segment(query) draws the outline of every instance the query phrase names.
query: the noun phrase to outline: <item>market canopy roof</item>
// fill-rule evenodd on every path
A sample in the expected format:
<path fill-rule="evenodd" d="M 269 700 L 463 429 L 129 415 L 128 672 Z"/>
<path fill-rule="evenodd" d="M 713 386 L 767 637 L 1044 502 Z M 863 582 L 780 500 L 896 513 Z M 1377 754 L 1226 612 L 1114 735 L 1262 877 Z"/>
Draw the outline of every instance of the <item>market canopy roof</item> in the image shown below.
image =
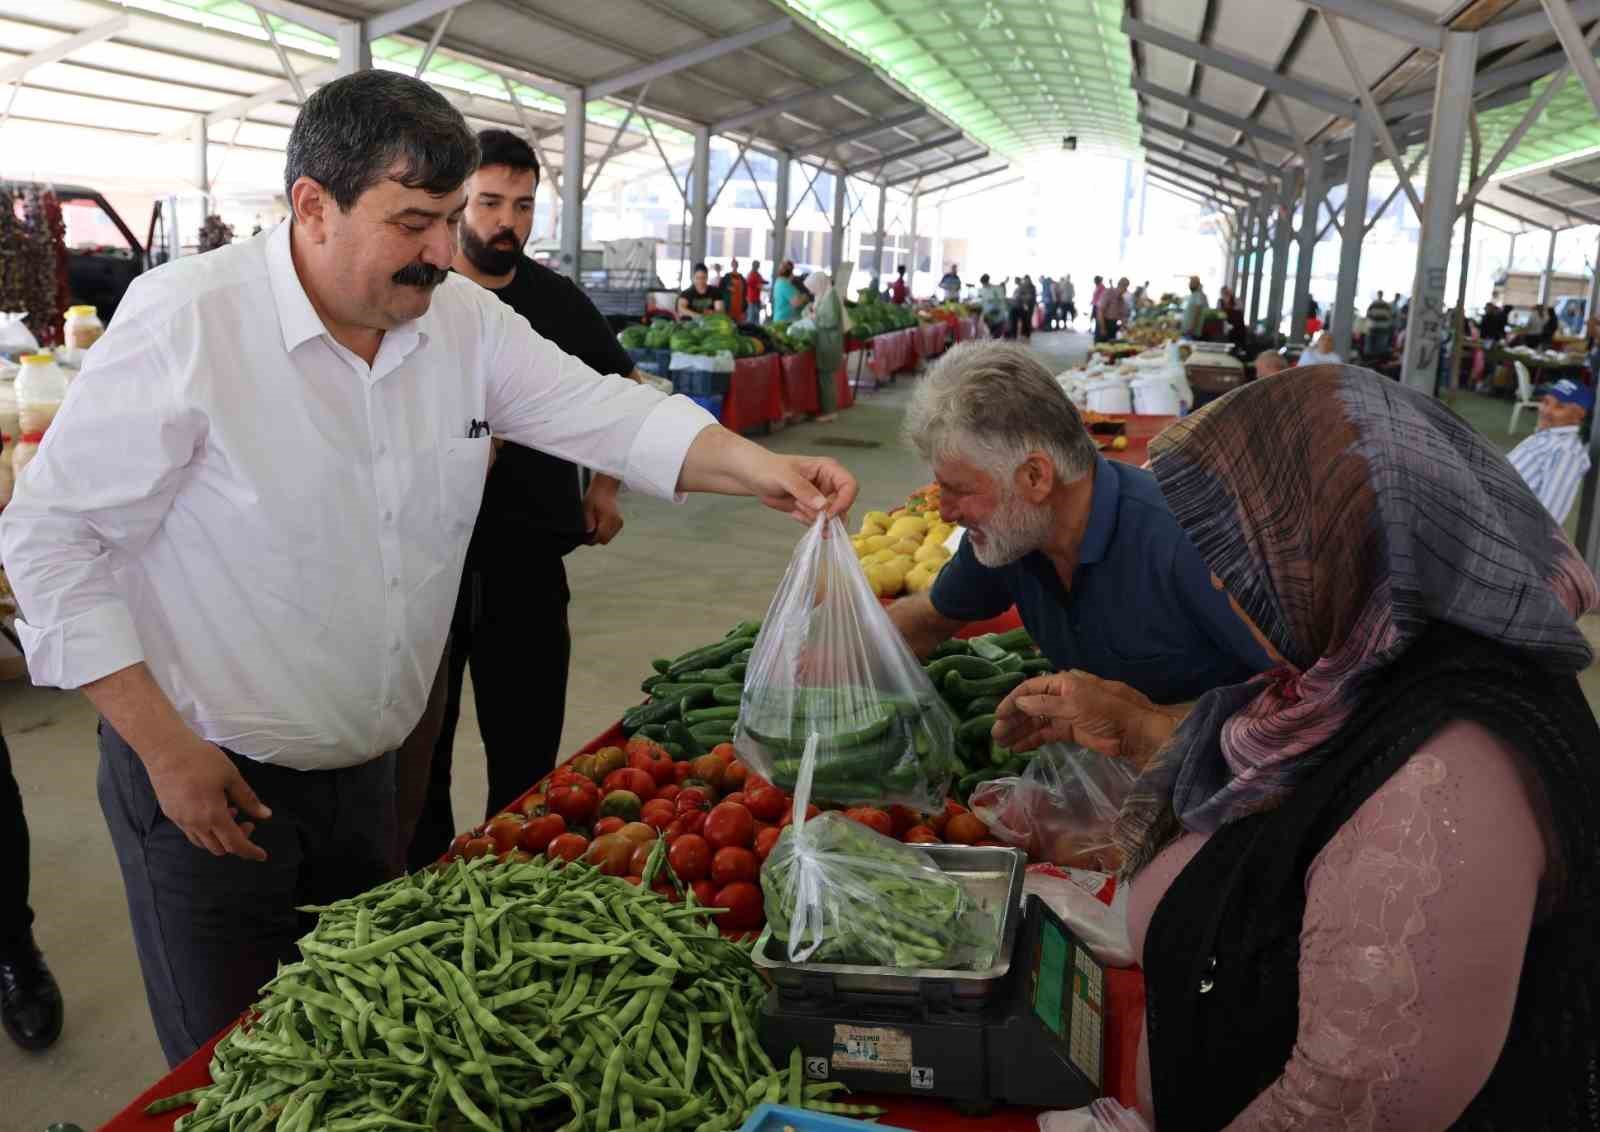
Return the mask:
<path fill-rule="evenodd" d="M 760 150 L 789 152 L 877 181 L 935 189 L 1004 163 L 987 159 L 987 149 L 854 53 L 764 0 L 616 0 L 577 6 L 553 0 L 268 0 L 132 0 L 125 6 L 100 0 L 0 0 L 0 77 L 23 77 L 10 108 L 14 117 L 169 138 L 186 134 L 203 113 L 211 143 L 282 150 L 300 97 L 335 75 L 342 32 L 365 20 L 374 66 L 420 73 L 447 92 L 474 124 L 528 129 L 556 169 L 563 165 L 561 126 L 567 93 L 580 90 L 588 100 L 586 154 L 590 166 L 604 160 L 606 179 L 631 177 L 658 166 L 658 155 L 682 157 L 696 127 L 703 126 Z"/>

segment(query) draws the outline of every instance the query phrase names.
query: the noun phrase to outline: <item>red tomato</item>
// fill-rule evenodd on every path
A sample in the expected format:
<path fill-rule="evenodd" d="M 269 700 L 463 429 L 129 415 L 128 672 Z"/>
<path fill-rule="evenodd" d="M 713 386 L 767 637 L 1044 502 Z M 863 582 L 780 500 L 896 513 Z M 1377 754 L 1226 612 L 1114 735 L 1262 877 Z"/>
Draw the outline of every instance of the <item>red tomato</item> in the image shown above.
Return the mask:
<path fill-rule="evenodd" d="M 754 820 L 749 810 L 743 805 L 725 801 L 712 808 L 706 819 L 705 838 L 715 850 L 728 846 L 749 847 L 754 841 Z"/>
<path fill-rule="evenodd" d="M 708 810 L 711 804 L 708 794 L 702 789 L 698 787 L 687 787 L 680 791 L 675 800 L 676 811 L 681 815 L 690 812 Z"/>
<path fill-rule="evenodd" d="M 546 795 L 555 787 L 569 783 L 576 779 L 583 777 L 567 763 L 553 770 L 546 780 Z"/>
<path fill-rule="evenodd" d="M 969 812 L 967 808 L 959 802 L 952 798 L 945 800 L 944 808 L 944 812 L 947 817 L 951 817 Z"/>
<path fill-rule="evenodd" d="M 575 778 L 571 781 L 555 787 L 547 794 L 547 804 L 552 812 L 560 815 L 569 826 L 588 824 L 593 818 L 600 800 L 599 792 L 593 783 Z"/>
<path fill-rule="evenodd" d="M 502 859 L 507 862 L 522 863 L 531 862 L 534 856 L 519 848 L 511 851 L 503 855 Z"/>
<path fill-rule="evenodd" d="M 756 855 L 762 863 L 766 861 L 776 843 L 781 835 L 781 830 L 777 827 L 773 826 L 762 830 L 757 833 L 754 850 Z"/>
<path fill-rule="evenodd" d="M 720 887 L 739 881 L 753 882 L 758 878 L 760 863 L 756 855 L 749 849 L 733 846 L 725 846 L 716 850 L 712 860 L 710 878 Z"/>
<path fill-rule="evenodd" d="M 673 766 L 674 773 L 673 780 L 674 783 L 680 785 L 691 775 L 691 765 L 689 761 L 676 761 Z"/>
<path fill-rule="evenodd" d="M 657 786 L 664 785 L 672 781 L 674 773 L 674 763 L 666 751 L 653 744 L 641 747 L 630 741 L 628 766 L 633 769 L 641 770 L 651 775 L 653 781 Z"/>
<path fill-rule="evenodd" d="M 678 819 L 682 824 L 682 828 L 685 833 L 698 835 L 702 834 L 707 818 L 707 812 L 698 810 L 694 810 L 680 815 Z"/>
<path fill-rule="evenodd" d="M 485 834 L 494 842 L 497 853 L 506 853 L 517 846 L 525 820 L 518 814 L 499 814 L 486 825 Z"/>
<path fill-rule="evenodd" d="M 718 888 L 711 880 L 698 880 L 688 886 L 697 903 L 704 907 L 712 907 Z"/>
<path fill-rule="evenodd" d="M 588 839 L 577 833 L 564 833 L 553 839 L 545 851 L 550 860 L 574 861 L 585 853 L 589 845 Z"/>
<path fill-rule="evenodd" d="M 710 754 L 719 758 L 726 766 L 733 763 L 736 759 L 736 751 L 732 743 L 720 743 L 713 747 Z"/>
<path fill-rule="evenodd" d="M 663 799 L 674 803 L 678 795 L 681 791 L 681 787 L 674 783 L 670 783 L 661 787 L 657 790 L 653 799 Z"/>
<path fill-rule="evenodd" d="M 454 838 L 446 852 L 445 859 L 449 860 L 461 857 L 467 843 L 472 839 L 470 833 L 461 833 Z"/>
<path fill-rule="evenodd" d="M 654 828 L 642 822 L 628 822 L 618 832 L 636 845 L 655 840 L 656 834 Z"/>
<path fill-rule="evenodd" d="M 544 815 L 547 811 L 544 790 L 536 790 L 525 797 L 520 804 L 520 809 L 523 815 L 530 820 Z"/>
<path fill-rule="evenodd" d="M 782 819 L 785 813 L 790 807 L 787 799 L 783 792 L 768 785 L 745 789 L 746 804 L 755 819 L 770 822 L 776 822 Z"/>
<path fill-rule="evenodd" d="M 902 839 L 905 843 L 914 844 L 931 844 L 940 842 L 939 836 L 933 829 L 926 825 L 919 825 L 911 828 Z"/>
<path fill-rule="evenodd" d="M 786 827 L 792 823 L 793 817 L 793 813 L 792 806 L 787 806 L 780 822 L 780 828 Z M 808 803 L 806 807 L 805 814 L 806 819 L 810 820 L 818 816 L 821 811 L 813 804 Z"/>
<path fill-rule="evenodd" d="M 642 877 L 637 875 L 628 875 L 622 878 L 627 883 L 636 886 L 642 886 Z"/>
<path fill-rule="evenodd" d="M 742 791 L 749 780 L 749 771 L 743 762 L 733 761 L 726 766 L 723 773 L 722 783 L 725 789 L 732 791 Z"/>
<path fill-rule="evenodd" d="M 606 776 L 601 791 L 602 795 L 619 790 L 630 791 L 638 796 L 641 801 L 647 801 L 653 796 L 655 789 L 655 780 L 651 773 L 631 767 L 626 767 L 612 772 Z"/>
<path fill-rule="evenodd" d="M 947 822 L 944 837 L 953 843 L 970 845 L 987 836 L 988 831 L 983 822 L 974 815 L 966 812 L 950 816 Z"/>
<path fill-rule="evenodd" d="M 730 910 L 716 917 L 717 926 L 722 929 L 751 930 L 760 927 L 765 920 L 762 892 L 755 884 L 745 881 L 730 883 L 718 891 L 712 905 Z"/>
<path fill-rule="evenodd" d="M 928 815 L 919 822 L 919 826 L 923 826 L 932 830 L 941 837 L 944 833 L 949 816 L 946 812 L 942 811 L 935 814 Z M 903 836 L 901 840 L 908 840 Z"/>
<path fill-rule="evenodd" d="M 641 821 L 659 831 L 667 827 L 674 819 L 676 811 L 672 801 L 658 797 L 644 804 L 641 810 Z"/>
<path fill-rule="evenodd" d="M 681 881 L 689 882 L 706 879 L 710 866 L 711 850 L 704 838 L 696 834 L 685 833 L 674 841 L 668 851 L 668 862 Z"/>
<path fill-rule="evenodd" d="M 887 811 L 891 820 L 891 836 L 901 838 L 907 830 L 920 823 L 920 817 L 912 808 L 903 805 L 896 804 L 888 806 Z"/>
<path fill-rule="evenodd" d="M 521 847 L 528 852 L 536 854 L 545 852 L 551 841 L 566 831 L 566 823 L 559 814 L 548 814 L 528 822 L 524 827 L 520 841 Z"/>
<path fill-rule="evenodd" d="M 867 826 L 885 837 L 893 836 L 893 822 L 889 814 L 882 810 L 870 807 L 855 807 L 845 811 L 846 817 Z"/>
<path fill-rule="evenodd" d="M 670 902 L 677 903 L 681 901 L 682 897 L 674 886 L 668 881 L 658 881 L 652 886 L 652 890 Z"/>
<path fill-rule="evenodd" d="M 745 794 L 741 791 L 734 791 L 723 796 L 721 803 L 734 803 L 747 807 L 747 800 Z"/>
<path fill-rule="evenodd" d="M 671 845 L 675 840 L 686 832 L 683 818 L 676 817 L 662 830 L 661 838 Z"/>
<path fill-rule="evenodd" d="M 642 876 L 649 857 L 655 846 L 653 842 L 637 843 L 629 860 L 628 872 L 633 875 Z"/>
<path fill-rule="evenodd" d="M 489 855 L 495 851 L 495 844 L 493 840 L 485 836 L 478 836 L 469 839 L 463 847 L 461 857 L 468 859 L 472 859 Z"/>
<path fill-rule="evenodd" d="M 596 838 L 619 832 L 626 823 L 619 817 L 612 816 L 600 818 L 593 824 L 593 833 Z"/>
<path fill-rule="evenodd" d="M 616 834 L 598 836 L 592 841 L 583 855 L 583 860 L 599 869 L 604 875 L 617 877 L 628 876 L 630 860 L 635 849 L 634 843 Z"/>

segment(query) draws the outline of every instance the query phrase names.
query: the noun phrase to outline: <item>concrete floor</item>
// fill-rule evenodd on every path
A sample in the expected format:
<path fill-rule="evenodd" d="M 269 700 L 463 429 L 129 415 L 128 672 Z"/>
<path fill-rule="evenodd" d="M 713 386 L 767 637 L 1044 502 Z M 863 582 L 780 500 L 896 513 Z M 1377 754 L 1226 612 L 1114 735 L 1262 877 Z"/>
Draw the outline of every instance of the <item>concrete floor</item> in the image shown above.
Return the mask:
<path fill-rule="evenodd" d="M 71 1120 L 91 1129 L 117 1111 L 165 1070 L 151 1027 L 131 941 L 121 881 L 95 797 L 94 717 L 80 696 L 13 683 L 0 684 L 0 715 L 23 790 L 32 836 L 33 902 L 37 935 L 64 989 L 68 1020 L 61 1042 L 42 1055 L 27 1055 L 0 1040 L 0 1079 L 9 1097 L 0 1129 L 36 1132 L 53 1120 Z M 605 729 L 638 697 L 634 689 L 653 656 L 676 653 L 715 637 L 739 618 L 763 614 L 801 531 L 795 524 L 744 500 L 697 496 L 678 508 L 637 497 L 624 500 L 628 526 L 610 548 L 577 550 L 569 559 L 574 653 L 563 746 L 569 752 Z M 888 509 L 930 478 L 918 459 L 899 444 L 897 432 L 910 381 L 862 398 L 832 425 L 798 425 L 765 440 L 774 451 L 831 453 L 861 478 L 863 507 Z M 481 812 L 486 790 L 477 729 L 469 696 L 458 735 L 454 800 L 458 818 Z M 1509 448 L 1503 404 L 1465 395 L 1457 407 L 1493 440 Z M 1083 356 L 1088 338 L 1078 334 L 1039 334 L 1033 345 L 1058 371 Z M 1584 678 L 1592 703 L 1600 703 L 1600 671 Z"/>

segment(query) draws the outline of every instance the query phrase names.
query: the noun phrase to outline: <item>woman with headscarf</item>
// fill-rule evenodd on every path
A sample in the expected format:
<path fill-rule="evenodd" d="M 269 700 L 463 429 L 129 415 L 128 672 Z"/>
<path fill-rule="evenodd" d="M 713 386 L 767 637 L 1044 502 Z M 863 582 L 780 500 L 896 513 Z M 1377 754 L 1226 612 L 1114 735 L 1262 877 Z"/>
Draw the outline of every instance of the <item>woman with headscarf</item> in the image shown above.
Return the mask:
<path fill-rule="evenodd" d="M 845 316 L 841 302 L 828 273 L 818 270 L 806 275 L 805 287 L 813 297 L 813 316 L 816 326 L 814 344 L 819 392 L 818 398 L 820 413 L 815 419 L 822 424 L 836 419 L 838 398 L 836 375 L 844 357 Z"/>
<path fill-rule="evenodd" d="M 1236 608 L 1280 666 L 1246 684 L 1212 690 L 1189 709 L 1160 709 L 1127 687 L 1072 674 L 1029 681 L 1001 705 L 996 740 L 1025 748 L 1045 740 L 1074 740 L 1144 767 L 1115 831 L 1127 855 L 1129 936 L 1146 972 L 1147 1008 L 1140 1062 L 1141 1107 L 1158 1129 L 1500 1129 L 1542 1132 L 1600 1127 L 1600 937 L 1600 733 L 1575 677 L 1593 658 L 1575 619 L 1600 601 L 1594 576 L 1504 459 L 1438 401 L 1351 366 L 1307 368 L 1294 381 L 1253 383 L 1172 426 L 1152 444 L 1152 468 L 1170 506 Z"/>

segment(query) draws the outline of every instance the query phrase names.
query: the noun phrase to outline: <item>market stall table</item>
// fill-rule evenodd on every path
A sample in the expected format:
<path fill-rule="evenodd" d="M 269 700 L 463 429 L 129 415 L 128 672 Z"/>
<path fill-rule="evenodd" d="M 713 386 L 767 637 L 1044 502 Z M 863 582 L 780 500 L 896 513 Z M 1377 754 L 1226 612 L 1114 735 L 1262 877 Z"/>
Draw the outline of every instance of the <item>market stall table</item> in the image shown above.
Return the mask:
<path fill-rule="evenodd" d="M 782 404 L 786 414 L 813 414 L 820 411 L 817 377 L 816 355 L 812 350 L 785 356 L 780 359 Z"/>
<path fill-rule="evenodd" d="M 912 331 L 917 355 L 923 359 L 933 358 L 943 353 L 947 346 L 949 334 L 946 324 L 940 320 L 921 325 Z"/>
<path fill-rule="evenodd" d="M 720 422 L 731 431 L 745 433 L 770 427 L 770 423 L 783 418 L 781 361 L 775 354 L 738 358 L 723 403 Z"/>

